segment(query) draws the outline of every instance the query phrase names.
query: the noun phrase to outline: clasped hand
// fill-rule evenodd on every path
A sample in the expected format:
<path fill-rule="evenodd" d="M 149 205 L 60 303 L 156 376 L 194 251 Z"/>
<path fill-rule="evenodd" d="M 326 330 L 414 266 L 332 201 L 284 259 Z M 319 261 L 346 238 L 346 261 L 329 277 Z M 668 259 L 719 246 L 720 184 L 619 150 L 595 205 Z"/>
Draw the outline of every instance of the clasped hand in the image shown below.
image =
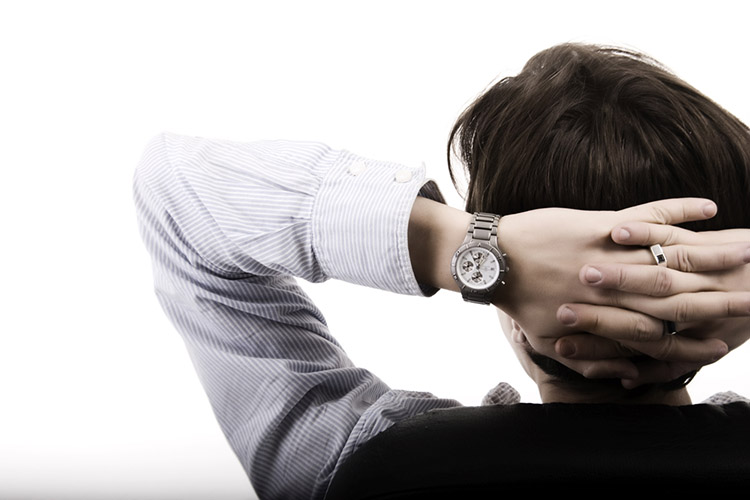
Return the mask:
<path fill-rule="evenodd" d="M 716 212 L 716 205 L 705 199 L 683 198 L 654 202 L 618 211 L 583 211 L 553 208 L 536 210 L 502 217 L 499 229 L 499 242 L 510 258 L 507 285 L 497 293 L 494 304 L 512 316 L 523 329 L 531 346 L 539 352 L 553 358 L 589 378 L 621 378 L 627 388 L 650 382 L 665 382 L 719 359 L 745 341 L 750 334 L 750 252 L 750 230 L 742 229 L 696 233 L 672 226 L 684 222 L 711 218 Z M 648 246 L 661 243 L 667 257 L 668 267 L 656 266 Z M 679 334 L 665 334 L 663 320 L 675 321 Z"/>

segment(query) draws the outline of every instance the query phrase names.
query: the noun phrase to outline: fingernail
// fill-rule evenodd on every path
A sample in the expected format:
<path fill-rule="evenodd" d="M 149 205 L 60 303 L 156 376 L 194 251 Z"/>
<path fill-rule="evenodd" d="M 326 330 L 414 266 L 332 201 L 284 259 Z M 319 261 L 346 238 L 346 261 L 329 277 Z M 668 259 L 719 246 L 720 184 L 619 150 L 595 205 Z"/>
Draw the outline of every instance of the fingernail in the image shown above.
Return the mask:
<path fill-rule="evenodd" d="M 630 232 L 626 229 L 623 228 L 619 230 L 618 234 L 618 238 L 621 240 L 628 240 L 631 236 Z"/>
<path fill-rule="evenodd" d="M 577 316 L 573 310 L 566 306 L 559 311 L 558 320 L 565 325 L 570 325 L 574 324 L 577 320 Z"/>
<path fill-rule="evenodd" d="M 709 203 L 705 205 L 704 206 L 702 210 L 704 216 L 709 217 L 709 218 L 714 216 L 717 212 L 717 206 L 713 203 Z"/>
<path fill-rule="evenodd" d="M 586 270 L 584 274 L 585 280 L 591 284 L 597 283 L 602 280 L 603 276 L 601 272 L 595 268 L 589 266 Z"/>
<path fill-rule="evenodd" d="M 557 349 L 559 354 L 564 357 L 568 358 L 574 356 L 576 351 L 575 344 L 569 341 L 564 339 L 560 339 L 557 343 Z"/>
<path fill-rule="evenodd" d="M 728 352 L 728 346 L 724 344 L 716 350 L 714 354 L 713 361 L 716 361 L 724 357 Z"/>

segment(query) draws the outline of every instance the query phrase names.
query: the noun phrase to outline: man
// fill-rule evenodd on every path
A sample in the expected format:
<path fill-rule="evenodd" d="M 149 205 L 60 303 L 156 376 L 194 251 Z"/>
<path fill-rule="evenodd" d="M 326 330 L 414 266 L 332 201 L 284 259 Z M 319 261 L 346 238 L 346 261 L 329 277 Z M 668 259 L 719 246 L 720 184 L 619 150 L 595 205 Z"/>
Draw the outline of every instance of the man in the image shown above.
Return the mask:
<path fill-rule="evenodd" d="M 750 185 L 750 133 L 743 123 L 646 56 L 631 51 L 578 44 L 565 44 L 542 51 L 531 59 L 519 75 L 498 82 L 467 108 L 456 124 L 450 138 L 472 180 L 467 197 L 467 210 L 509 214 L 552 206 L 593 210 L 616 209 L 656 199 L 678 196 L 698 196 L 714 199 L 722 210 L 713 218 L 683 225 L 692 229 L 711 230 L 750 227 L 750 212 L 746 206 Z M 501 313 L 501 320 L 515 350 L 530 375 L 538 382 L 544 401 L 607 401 L 634 400 L 634 393 L 620 386 L 587 380 L 558 363 L 539 354 L 524 332 L 524 328 L 536 328 L 531 318 L 521 312 L 515 320 Z M 664 385 L 669 390 L 639 391 L 639 399 L 655 403 L 688 404 L 690 399 L 681 383 Z M 703 336 L 708 332 L 704 325 L 677 324 L 681 337 Z M 722 335 L 735 348 L 747 339 L 747 333 L 738 328 L 730 334 L 728 322 Z M 725 234 L 729 238 L 747 238 L 747 229 L 736 229 Z M 582 273 L 593 273 L 594 284 L 600 281 L 598 269 L 588 267 Z M 736 289 L 725 277 L 719 291 Z M 681 364 L 674 368 L 683 372 L 701 367 Z M 658 335 L 659 323 L 650 321 L 652 332 Z M 670 271 L 665 268 L 661 279 L 671 280 Z M 571 308 L 563 308 L 559 313 L 574 316 Z M 722 238 L 714 233 L 714 243 L 720 243 Z"/>
<path fill-rule="evenodd" d="M 392 390 L 371 373 L 352 364 L 326 326 L 322 314 L 295 284 L 294 276 L 317 282 L 333 278 L 410 295 L 431 295 L 438 288 L 459 289 L 449 270 L 450 257 L 466 238 L 472 215 L 443 205 L 434 184 L 425 181 L 423 170 L 364 158 L 318 144 L 285 142 L 239 143 L 163 134 L 149 144 L 134 177 L 134 193 L 143 240 L 153 256 L 156 296 L 184 339 L 222 428 L 261 498 L 322 498 L 339 465 L 370 438 L 397 422 L 433 409 L 459 406 L 458 402 L 424 393 Z M 608 235 L 619 223 L 672 223 L 709 218 L 717 207 L 704 199 L 668 200 L 611 213 L 556 210 L 533 211 L 504 218 L 500 241 L 508 242 L 507 257 L 513 264 L 505 284 L 489 297 L 479 290 L 472 300 L 489 301 L 516 315 L 539 316 L 527 333 L 538 351 L 592 377 L 638 378 L 637 365 L 621 356 L 595 360 L 567 358 L 556 352 L 556 340 L 572 330 L 558 322 L 554 312 L 563 304 L 611 304 L 612 297 L 638 302 L 633 293 L 650 293 L 649 287 L 637 285 L 620 296 L 578 283 L 581 265 L 600 262 L 640 264 L 625 274 L 652 267 L 640 252 L 608 244 Z M 748 296 L 742 292 L 731 292 L 704 308 L 700 293 L 674 295 L 668 286 L 660 309 L 635 308 L 661 320 L 702 319 L 748 314 Z M 644 353 L 667 345 L 664 360 L 707 364 L 727 353 L 727 343 L 717 338 L 696 340 L 681 336 L 673 340 L 660 337 L 646 342 L 619 341 Z M 709 248 L 709 256 L 731 272 L 738 272 L 748 244 Z M 631 312 L 602 314 L 598 323 L 609 336 L 630 331 Z M 682 247 L 691 258 L 704 255 L 705 247 Z M 544 261 L 550 244 L 557 246 L 555 263 Z M 693 310 L 693 318 L 678 318 L 676 312 Z M 689 283 L 678 292 L 702 290 Z"/>

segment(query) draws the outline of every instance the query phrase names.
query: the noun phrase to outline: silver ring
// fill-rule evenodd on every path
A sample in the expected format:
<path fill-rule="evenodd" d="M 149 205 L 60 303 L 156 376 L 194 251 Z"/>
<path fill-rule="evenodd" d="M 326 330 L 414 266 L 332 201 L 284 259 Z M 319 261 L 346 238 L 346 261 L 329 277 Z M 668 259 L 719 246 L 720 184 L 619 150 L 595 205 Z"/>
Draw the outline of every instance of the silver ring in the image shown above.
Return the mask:
<path fill-rule="evenodd" d="M 650 247 L 650 250 L 654 258 L 657 265 L 667 267 L 667 261 L 666 256 L 662 248 L 659 244 L 655 244 Z"/>

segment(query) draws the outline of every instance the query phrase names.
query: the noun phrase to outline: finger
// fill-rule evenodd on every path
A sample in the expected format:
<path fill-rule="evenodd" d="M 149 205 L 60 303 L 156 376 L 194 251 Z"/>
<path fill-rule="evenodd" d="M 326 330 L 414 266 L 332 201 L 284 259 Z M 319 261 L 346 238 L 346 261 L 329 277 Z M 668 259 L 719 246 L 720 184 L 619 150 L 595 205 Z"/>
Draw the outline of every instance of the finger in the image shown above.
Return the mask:
<path fill-rule="evenodd" d="M 646 355 L 656 360 L 663 361 L 691 363 L 702 365 L 713 363 L 726 355 L 728 351 L 727 344 L 717 339 L 696 340 L 688 337 L 666 335 L 660 341 L 625 344 L 587 334 L 575 334 L 559 338 L 555 346 L 557 353 L 568 359 L 584 359 L 595 360 Z"/>
<path fill-rule="evenodd" d="M 731 239 L 734 235 L 747 237 L 747 234 L 735 232 L 721 235 L 717 232 L 705 233 L 695 233 L 670 226 L 634 223 L 627 226 L 634 232 L 624 242 L 616 227 L 611 234 L 615 243 L 628 244 L 641 244 L 645 246 L 656 244 L 664 245 L 664 250 L 669 267 L 687 272 L 700 272 L 725 269 L 738 266 L 750 262 L 750 245 L 747 240 L 743 241 L 737 241 L 719 242 L 721 238 Z M 710 241 L 710 235 L 718 235 L 714 241 Z M 646 257 L 643 258 L 648 262 L 653 262 Z M 642 252 L 645 257 L 647 252 Z"/>
<path fill-rule="evenodd" d="M 630 245 L 649 246 L 653 244 L 669 245 L 678 244 L 689 244 L 696 245 L 717 243 L 741 242 L 750 240 L 750 229 L 727 229 L 715 231 L 707 231 L 695 232 L 682 228 L 666 225 L 634 221 L 629 221 L 615 226 L 611 232 L 611 236 L 614 242 L 623 245 Z"/>
<path fill-rule="evenodd" d="M 594 360 L 636 356 L 641 354 L 615 341 L 602 337 L 588 333 L 580 333 L 558 338 L 555 344 L 555 350 L 559 356 L 569 359 Z"/>
<path fill-rule="evenodd" d="M 633 380 L 637 380 L 639 375 L 639 371 L 633 362 L 625 358 L 616 358 L 597 360 L 574 360 L 562 358 L 558 360 L 566 366 L 579 373 L 585 377 L 591 379 L 600 379 L 615 378 Z"/>
<path fill-rule="evenodd" d="M 709 219 L 717 213 L 717 206 L 713 201 L 703 198 L 674 198 L 647 203 L 618 211 L 622 221 L 636 220 L 660 224 L 678 224 L 684 222 Z"/>
<path fill-rule="evenodd" d="M 690 363 L 670 363 L 653 360 L 645 360 L 638 363 L 638 376 L 634 378 L 622 380 L 622 385 L 627 389 L 633 389 L 645 384 L 662 383 L 670 382 L 688 373 L 701 368 L 701 365 Z"/>
<path fill-rule="evenodd" d="M 677 334 L 675 335 L 663 335 L 659 340 L 647 342 L 622 342 L 625 346 L 635 349 L 652 359 L 664 361 L 688 363 L 694 363 L 702 365 L 713 363 L 728 354 L 728 346 L 722 341 L 716 338 L 696 339 Z"/>
<path fill-rule="evenodd" d="M 668 267 L 689 273 L 715 271 L 729 269 L 750 263 L 750 245 L 746 242 L 739 243 L 729 243 L 717 245 L 707 245 L 695 246 L 675 245 L 664 248 Z"/>
<path fill-rule="evenodd" d="M 704 241 L 699 234 L 686 229 L 668 225 L 639 222 L 627 222 L 615 226 L 611 232 L 611 237 L 614 242 L 623 245 L 628 245 L 649 246 L 654 244 L 671 245 L 679 243 L 684 244 L 699 244 Z"/>
<path fill-rule="evenodd" d="M 603 299 L 606 305 L 637 311 L 656 318 L 680 323 L 732 317 L 741 317 L 750 316 L 750 292 L 728 292 L 706 291 L 708 292 L 684 293 L 678 294 L 667 297 L 651 297 L 635 294 L 616 292 L 606 295 Z"/>
<path fill-rule="evenodd" d="M 625 357 L 620 357 L 601 359 L 568 359 L 556 353 L 553 343 L 546 342 L 535 346 L 531 344 L 523 332 L 519 332 L 518 338 L 511 337 L 512 341 L 527 345 L 527 349 L 530 348 L 538 353 L 551 358 L 587 378 L 608 378 L 631 379 L 637 377 L 638 371 L 634 363 Z"/>
<path fill-rule="evenodd" d="M 558 318 L 570 319 L 565 309 L 571 310 L 576 317 L 575 323 L 563 323 L 567 326 L 599 336 L 602 340 L 587 338 L 578 334 L 560 338 L 556 341 L 555 348 L 560 355 L 578 359 L 597 359 L 601 357 L 629 356 L 636 352 L 658 360 L 700 363 L 705 364 L 712 363 L 727 354 L 728 348 L 724 342 L 718 339 L 697 339 L 680 335 L 664 335 L 664 322 L 643 314 L 604 306 L 596 306 L 585 304 L 567 304 L 558 309 Z"/>
<path fill-rule="evenodd" d="M 585 304 L 566 304 L 557 309 L 557 319 L 563 324 L 578 331 L 586 332 L 615 341 L 646 342 L 658 340 L 664 335 L 664 325 L 661 320 L 641 313 L 616 307 Z"/>
<path fill-rule="evenodd" d="M 598 288 L 618 290 L 619 291 L 659 297 L 672 295 L 680 293 L 713 290 L 726 291 L 721 287 L 723 282 L 712 275 L 683 272 L 656 265 L 602 264 L 583 266 L 578 274 L 581 283 Z"/>

